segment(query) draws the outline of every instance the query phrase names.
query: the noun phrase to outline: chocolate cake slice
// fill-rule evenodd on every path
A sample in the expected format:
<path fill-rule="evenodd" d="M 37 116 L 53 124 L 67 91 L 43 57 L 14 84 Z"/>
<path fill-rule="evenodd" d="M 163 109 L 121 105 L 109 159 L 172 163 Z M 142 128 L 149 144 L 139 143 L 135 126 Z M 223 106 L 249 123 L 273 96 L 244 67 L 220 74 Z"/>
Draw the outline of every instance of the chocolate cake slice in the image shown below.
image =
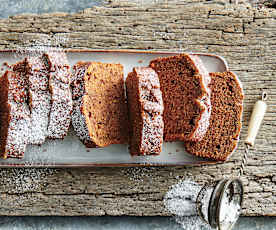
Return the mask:
<path fill-rule="evenodd" d="M 63 139 L 67 134 L 70 126 L 71 120 L 71 115 L 73 107 L 72 97 L 70 88 L 71 80 L 70 66 L 65 53 L 63 52 L 57 52 L 51 51 L 43 55 L 44 60 L 46 61 L 49 73 L 49 88 L 51 95 L 51 105 L 49 121 L 48 126 L 48 138 L 55 139 Z"/>
<path fill-rule="evenodd" d="M 146 67 L 138 67 L 133 69 L 133 72 L 129 73 L 126 82 L 130 127 L 130 151 L 131 155 L 158 155 L 162 151 L 163 135 L 163 130 L 164 126 L 163 119 L 163 103 L 159 80 L 157 75 L 153 69 Z"/>
<path fill-rule="evenodd" d="M 119 64 L 109 64 L 92 62 L 88 63 L 81 62 L 76 64 L 74 67 L 74 75 L 72 84 L 72 88 L 74 103 L 74 109 L 72 119 L 72 123 L 77 134 L 88 147 L 91 146 L 105 147 L 111 144 L 118 144 L 127 143 L 128 139 L 128 126 L 127 107 L 124 92 L 123 67 Z M 81 124 L 86 124 L 82 128 L 77 125 Z M 77 117 L 81 112 L 81 121 Z M 87 138 L 89 135 L 89 141 Z"/>
<path fill-rule="evenodd" d="M 51 106 L 51 95 L 49 89 L 49 74 L 47 66 L 46 67 L 45 62 L 41 56 L 34 56 L 25 58 L 22 64 L 24 63 L 26 70 L 26 75 L 28 80 L 29 88 L 29 99 L 30 99 L 29 103 L 31 115 L 31 130 L 29 144 L 42 144 L 45 140 L 47 136 L 48 123 Z"/>
<path fill-rule="evenodd" d="M 6 71 L 4 75 L 0 79 L 0 143 L 0 157 L 5 158 L 22 158 L 24 154 L 29 138 L 30 120 L 30 113 L 29 108 L 27 104 L 28 98 L 27 94 L 28 86 L 27 81 L 24 75 L 19 72 L 13 71 Z"/>
<path fill-rule="evenodd" d="M 210 81 L 210 77 L 201 60 L 197 55 L 180 54 L 175 56 L 158 58 L 151 61 L 149 67 L 153 68 L 158 75 L 161 87 L 163 97 L 164 109 L 163 117 L 164 121 L 164 141 L 175 141 L 180 140 L 185 141 L 192 140 L 194 141 L 203 139 L 209 125 L 209 120 L 211 112 L 210 92 L 208 85 Z"/>
<path fill-rule="evenodd" d="M 211 73 L 211 82 L 210 87 L 212 91 L 211 97 L 212 109 L 209 128 L 201 141 L 197 142 L 185 142 L 185 145 L 187 152 L 202 157 L 221 161 L 225 161 L 229 155 L 233 152 L 237 145 L 238 140 L 241 128 L 243 96 L 242 86 L 236 76 L 231 72 L 224 72 L 222 73 Z"/>

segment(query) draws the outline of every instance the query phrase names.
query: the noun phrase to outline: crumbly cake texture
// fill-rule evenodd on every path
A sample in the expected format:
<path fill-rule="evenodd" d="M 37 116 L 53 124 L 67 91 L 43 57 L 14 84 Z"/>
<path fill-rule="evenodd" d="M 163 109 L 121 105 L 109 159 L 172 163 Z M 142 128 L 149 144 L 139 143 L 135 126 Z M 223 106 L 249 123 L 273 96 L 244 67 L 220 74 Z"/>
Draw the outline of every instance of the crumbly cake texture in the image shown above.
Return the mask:
<path fill-rule="evenodd" d="M 70 126 L 71 120 L 71 115 L 73 107 L 73 103 L 72 98 L 70 86 L 71 82 L 71 76 L 69 63 L 65 53 L 63 52 L 48 52 L 43 55 L 44 60 L 47 64 L 46 63 L 49 73 L 49 88 L 51 95 L 51 105 L 49 121 L 48 126 L 48 138 L 53 139 L 63 139 L 67 134 Z"/>
<path fill-rule="evenodd" d="M 26 75 L 28 80 L 29 88 L 29 103 L 31 115 L 31 130 L 29 142 L 31 144 L 42 144 L 45 140 L 48 135 L 48 123 L 51 107 L 51 95 L 49 89 L 49 75 L 47 65 L 46 67 L 45 62 L 41 56 L 31 56 L 33 57 L 28 57 L 24 59 L 25 66 L 26 70 Z"/>
<path fill-rule="evenodd" d="M 113 144 L 122 144 L 128 142 L 128 126 L 127 107 L 124 92 L 123 67 L 119 64 L 108 64 L 92 62 L 78 62 L 73 68 L 72 94 L 74 105 L 72 116 L 72 124 L 77 135 L 86 146 L 87 147 L 104 147 Z"/>
<path fill-rule="evenodd" d="M 30 121 L 30 113 L 29 108 L 27 104 L 27 81 L 24 75 L 19 72 L 13 71 L 6 71 L 4 75 L 0 79 L 0 99 L 1 103 L 0 108 L 0 156 L 3 158 L 22 158 L 24 154 L 29 139 Z"/>
<path fill-rule="evenodd" d="M 120 64 L 112 64 L 92 62 L 84 75 L 85 91 L 87 92 L 83 97 L 83 101 L 82 112 L 85 118 L 90 138 L 98 147 L 104 147 L 113 144 L 121 144 L 128 143 L 128 124 L 127 106 L 125 97 L 123 73 L 123 66 Z"/>
<path fill-rule="evenodd" d="M 164 125 L 162 116 L 164 107 L 163 106 L 162 94 L 160 89 L 160 85 L 158 77 L 156 73 L 153 69 L 146 67 L 138 67 L 133 69 L 133 72 L 129 73 L 126 82 L 130 127 L 130 147 L 129 147 L 131 155 L 158 155 L 162 151 L 163 135 L 163 131 Z"/>
<path fill-rule="evenodd" d="M 180 54 L 175 56 L 158 58 L 151 61 L 149 67 L 153 68 L 158 75 L 163 96 L 164 110 L 163 116 L 164 124 L 164 141 L 175 141 L 179 140 L 184 141 L 190 140 L 197 141 L 203 138 L 208 128 L 211 111 L 210 92 L 208 85 L 210 81 L 210 77 L 201 60 L 197 55 Z"/>
<path fill-rule="evenodd" d="M 225 72 L 221 73 L 210 73 L 211 79 L 210 87 L 212 92 L 211 95 L 212 111 L 210 121 L 210 126 L 203 139 L 199 142 L 185 142 L 185 145 L 187 152 L 201 157 L 208 158 L 220 161 L 225 161 L 230 154 L 234 151 L 237 145 L 241 128 L 242 113 L 243 107 L 243 93 L 241 85 L 237 77 L 231 72 Z"/>
<path fill-rule="evenodd" d="M 84 75 L 90 64 L 90 62 L 77 62 L 73 67 L 72 81 L 71 85 L 73 102 L 72 123 L 72 125 L 76 134 L 85 145 L 86 147 L 91 148 L 96 147 L 95 143 L 91 141 L 88 130 L 84 114 L 82 113 L 83 103 L 83 96 L 89 92 L 85 92 L 84 79 Z"/>

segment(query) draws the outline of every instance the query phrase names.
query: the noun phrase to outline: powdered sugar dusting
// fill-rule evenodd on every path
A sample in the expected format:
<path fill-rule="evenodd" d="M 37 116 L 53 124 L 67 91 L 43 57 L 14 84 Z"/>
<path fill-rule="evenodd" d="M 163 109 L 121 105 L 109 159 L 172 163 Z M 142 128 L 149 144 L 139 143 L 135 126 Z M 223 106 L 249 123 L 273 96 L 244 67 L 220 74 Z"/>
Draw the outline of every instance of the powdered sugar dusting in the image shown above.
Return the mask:
<path fill-rule="evenodd" d="M 195 55 L 189 55 L 189 56 L 193 61 L 200 74 L 202 77 L 204 89 L 206 91 L 206 95 L 199 99 L 197 99 L 198 102 L 204 110 L 203 111 L 199 120 L 198 121 L 197 127 L 198 127 L 195 131 L 192 137 L 192 141 L 196 141 L 202 139 L 202 138 L 207 131 L 208 128 L 210 123 L 211 109 L 212 111 L 211 101 L 210 96 L 211 98 L 211 91 L 208 85 L 209 85 L 211 81 L 211 77 L 209 76 L 209 72 L 208 72 L 199 56 Z"/>
<path fill-rule="evenodd" d="M 150 181 L 159 179 L 155 172 L 156 170 L 156 168 L 150 167 L 132 167 L 130 168 L 123 168 L 122 170 L 123 174 L 127 175 L 127 178 L 130 180 L 138 183 L 143 182 L 149 180 L 151 180 Z"/>
<path fill-rule="evenodd" d="M 24 193 L 37 191 L 45 186 L 46 186 L 46 182 L 43 182 L 43 178 L 45 178 L 48 176 L 52 175 L 58 171 L 58 170 L 54 169 L 36 168 L 13 168 L 9 169 L 4 169 L 0 170 L 0 174 L 1 178 L 5 178 L 5 184 L 1 185 L 3 189 L 4 190 L 8 189 L 9 193 Z M 22 201 L 23 195 L 24 194 L 20 194 L 22 195 L 18 196 L 18 201 Z M 16 200 L 13 201 L 16 202 Z"/>
<path fill-rule="evenodd" d="M 83 143 L 88 147 L 93 147 L 95 146 L 93 142 L 91 141 L 85 117 L 83 114 L 81 109 L 83 105 L 83 95 L 85 95 L 84 78 L 85 73 L 88 68 L 90 64 L 90 62 L 81 62 L 76 64 L 73 68 L 72 83 L 72 91 L 73 105 L 72 120 L 72 124 L 77 136 L 78 136 Z"/>
<path fill-rule="evenodd" d="M 6 123 L 9 115 L 10 121 L 7 128 L 8 128 L 6 142 L 4 148 L 4 156 L 9 158 L 10 157 L 21 158 L 23 157 L 28 140 L 28 137 L 30 125 L 30 112 L 28 107 L 26 103 L 27 97 L 26 86 L 26 82 L 23 75 L 18 72 L 14 72 L 8 71 L 10 72 L 6 72 L 5 76 L 8 82 L 8 99 L 7 104 L 9 104 L 10 108 L 6 115 L 0 115 L 2 116 L 7 116 L 1 119 L 5 118 Z"/>
<path fill-rule="evenodd" d="M 166 208 L 170 213 L 174 215 L 175 221 L 180 224 L 183 229 L 190 230 L 201 230 L 202 228 L 206 229 L 211 229 L 207 224 L 203 222 L 197 214 L 196 205 L 197 197 L 201 189 L 201 186 L 194 182 L 189 180 L 180 181 L 178 184 L 173 185 L 167 193 L 164 198 L 164 204 Z"/>
<path fill-rule="evenodd" d="M 7 143 L 6 141 L 5 151 L 7 155 L 8 158 L 13 157 L 18 158 L 22 158 L 24 154 L 28 141 L 28 137 L 30 125 L 30 113 L 27 106 L 23 104 L 18 104 L 10 103 L 11 107 L 10 116 L 10 121 L 8 130 Z"/>
<path fill-rule="evenodd" d="M 157 154 L 161 152 L 163 140 L 163 132 L 164 126 L 162 114 L 164 109 L 163 105 L 162 94 L 160 89 L 160 85 L 158 76 L 153 69 L 149 68 L 142 67 L 138 67 L 133 69 L 137 74 L 139 78 L 139 94 L 142 112 L 142 118 L 143 122 L 140 152 L 144 154 Z"/>
<path fill-rule="evenodd" d="M 52 95 L 52 102 L 49 121 L 48 130 L 48 137 L 53 139 L 62 138 L 67 135 L 71 120 L 71 115 L 73 107 L 72 97 L 70 88 L 71 80 L 71 76 L 69 64 L 67 58 L 65 54 L 60 52 L 50 52 L 44 55 L 45 59 L 49 66 L 50 73 L 49 80 L 49 85 L 50 91 Z"/>
<path fill-rule="evenodd" d="M 41 56 L 45 53 L 49 52 L 50 51 L 59 51 L 61 52 L 63 48 L 62 47 L 66 44 L 68 40 L 68 36 L 67 35 L 57 34 L 53 35 L 39 34 L 36 40 L 26 40 L 22 34 L 21 40 L 24 41 L 23 45 L 17 47 L 16 50 L 15 56 L 21 58 L 22 56 L 27 57 L 37 57 Z"/>
<path fill-rule="evenodd" d="M 81 111 L 82 102 L 82 98 L 81 98 L 77 100 L 74 100 L 73 105 L 72 120 L 72 124 L 76 133 L 76 134 L 84 144 L 88 144 L 91 142 L 85 118 Z"/>

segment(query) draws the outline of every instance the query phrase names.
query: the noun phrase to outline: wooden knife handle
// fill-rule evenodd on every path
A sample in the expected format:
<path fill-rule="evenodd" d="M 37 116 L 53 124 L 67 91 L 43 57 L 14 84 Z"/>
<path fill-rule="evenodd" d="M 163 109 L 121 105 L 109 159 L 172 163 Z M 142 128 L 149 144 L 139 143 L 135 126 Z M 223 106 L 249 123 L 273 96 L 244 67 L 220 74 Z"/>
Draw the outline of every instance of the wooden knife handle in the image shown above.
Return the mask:
<path fill-rule="evenodd" d="M 245 140 L 245 143 L 251 146 L 253 146 L 258 132 L 263 119 L 266 111 L 267 109 L 267 105 L 265 101 L 266 99 L 266 94 L 263 93 L 263 95 L 262 100 L 257 101 L 254 106 L 253 112 L 252 112 L 248 128 L 248 132 L 247 136 Z"/>

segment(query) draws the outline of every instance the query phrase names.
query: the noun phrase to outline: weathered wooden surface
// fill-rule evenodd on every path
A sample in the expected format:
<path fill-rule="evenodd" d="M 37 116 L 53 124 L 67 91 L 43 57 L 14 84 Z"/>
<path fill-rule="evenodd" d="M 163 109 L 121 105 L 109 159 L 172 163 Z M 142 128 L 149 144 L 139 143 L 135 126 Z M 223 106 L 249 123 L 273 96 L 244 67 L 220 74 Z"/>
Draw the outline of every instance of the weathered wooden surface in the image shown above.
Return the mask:
<path fill-rule="evenodd" d="M 112 2 L 104 6 L 92 8 L 77 14 L 67 14 L 63 13 L 38 15 L 22 15 L 0 20 L 0 48 L 17 48 L 41 39 L 42 35 L 47 34 L 50 40 L 57 36 L 69 38 L 64 40 L 58 39 L 62 47 L 69 48 L 142 49 L 165 50 L 211 52 L 224 56 L 229 63 L 232 70 L 238 73 L 243 84 L 246 97 L 245 100 L 243 128 L 241 139 L 244 139 L 250 112 L 254 103 L 259 97 L 264 88 L 269 94 L 268 103 L 269 107 L 254 149 L 250 154 L 248 163 L 243 180 L 246 186 L 246 192 L 243 215 L 276 215 L 276 116 L 275 112 L 276 106 L 276 9 L 256 9 L 245 3 L 232 6 L 225 1 L 208 1 L 192 0 L 188 1 L 159 1 L 155 4 L 150 4 L 145 1 L 143 5 L 130 2 Z M 23 170 L 1 170 L 0 184 L 1 188 L 0 215 L 169 215 L 164 208 L 162 200 L 164 195 L 172 185 L 184 178 L 191 178 L 201 183 L 211 180 L 237 175 L 237 169 L 240 163 L 243 147 L 241 143 L 239 148 L 227 163 L 209 166 L 145 168 L 102 168 L 80 169 L 36 170 L 31 169 Z"/>

